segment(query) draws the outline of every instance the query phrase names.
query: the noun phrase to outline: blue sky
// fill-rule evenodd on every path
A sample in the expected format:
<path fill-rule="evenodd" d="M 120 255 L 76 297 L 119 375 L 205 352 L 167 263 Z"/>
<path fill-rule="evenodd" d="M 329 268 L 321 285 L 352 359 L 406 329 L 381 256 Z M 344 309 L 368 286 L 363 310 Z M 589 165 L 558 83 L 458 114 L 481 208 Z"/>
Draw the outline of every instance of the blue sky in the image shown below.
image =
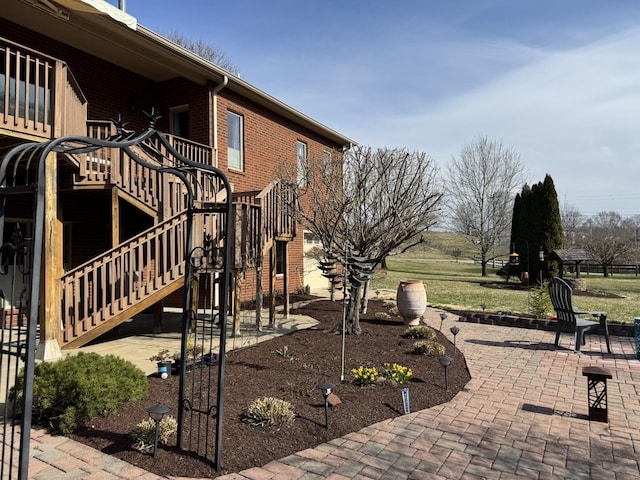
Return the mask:
<path fill-rule="evenodd" d="M 609 209 L 626 216 L 640 215 L 640 3 L 635 0 L 340 0 L 231 0 L 126 0 L 126 9 L 143 26 L 162 33 L 176 30 L 195 39 L 201 38 L 221 48 L 238 68 L 242 78 L 293 107 L 362 144 L 406 148 L 428 152 L 443 173 L 448 162 L 466 145 L 484 134 L 518 150 L 525 164 L 530 183 L 541 181 L 548 172 L 554 180 L 560 202 L 576 206 L 585 216 Z"/>

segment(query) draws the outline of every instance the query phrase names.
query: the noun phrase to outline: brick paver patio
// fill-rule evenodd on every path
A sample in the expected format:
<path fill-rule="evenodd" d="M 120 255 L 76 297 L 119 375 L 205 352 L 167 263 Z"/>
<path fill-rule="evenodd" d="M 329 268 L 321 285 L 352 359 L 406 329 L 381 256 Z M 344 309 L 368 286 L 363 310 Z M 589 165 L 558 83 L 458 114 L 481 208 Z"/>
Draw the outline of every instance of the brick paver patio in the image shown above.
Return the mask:
<path fill-rule="evenodd" d="M 460 329 L 456 343 L 465 354 L 473 379 L 450 403 L 379 423 L 349 435 L 256 468 L 218 478 L 223 480 L 266 479 L 536 479 L 640 479 L 640 362 L 636 358 L 633 338 L 612 337 L 613 355 L 608 355 L 602 337 L 589 336 L 582 354 L 572 353 L 569 335 L 564 335 L 559 350 L 553 344 L 554 332 L 456 322 Z M 158 477 L 71 441 L 40 434 L 32 440 L 32 479 L 154 479 Z M 608 384 L 609 424 L 588 421 L 587 384 L 581 368 L 593 365 L 604 367 L 614 375 Z M 439 310 L 428 309 L 427 322 L 436 329 L 440 325 Z M 450 314 L 443 331 L 447 333 L 454 322 Z"/>

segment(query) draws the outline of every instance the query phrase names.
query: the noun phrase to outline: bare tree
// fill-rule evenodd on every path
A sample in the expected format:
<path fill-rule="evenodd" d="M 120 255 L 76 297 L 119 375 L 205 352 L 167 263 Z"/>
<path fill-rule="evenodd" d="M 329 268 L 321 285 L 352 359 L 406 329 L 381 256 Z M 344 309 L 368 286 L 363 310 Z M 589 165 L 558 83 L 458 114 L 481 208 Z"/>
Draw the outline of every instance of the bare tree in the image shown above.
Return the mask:
<path fill-rule="evenodd" d="M 571 246 L 575 245 L 578 241 L 577 235 L 580 228 L 584 222 L 584 217 L 574 205 L 566 204 L 562 204 L 561 211 L 562 226 L 565 234 L 565 241 L 566 245 Z"/>
<path fill-rule="evenodd" d="M 436 186 L 436 170 L 432 159 L 424 153 L 398 149 L 362 147 L 358 146 L 348 151 L 342 156 L 337 155 L 329 160 L 325 157 L 320 161 L 312 159 L 308 161 L 301 175 L 284 166 L 283 171 L 289 180 L 304 178 L 304 187 L 299 189 L 297 208 L 299 218 L 304 227 L 313 233 L 320 239 L 327 254 L 339 256 L 348 269 L 350 256 L 359 257 L 374 267 L 380 264 L 390 252 L 435 224 L 442 194 Z M 347 324 L 347 332 L 355 334 L 361 333 L 359 317 L 361 298 L 366 298 L 366 288 L 351 284 Z"/>
<path fill-rule="evenodd" d="M 501 240 L 508 237 L 512 214 L 514 195 L 525 181 L 525 169 L 518 152 L 512 148 L 504 146 L 501 142 L 491 140 L 481 135 L 475 142 L 465 145 L 457 158 L 453 157 L 448 167 L 447 202 L 452 226 L 455 231 L 469 235 L 478 251 L 481 264 L 482 276 L 487 276 L 487 263 L 495 257 L 495 247 L 500 244 Z"/>
<path fill-rule="evenodd" d="M 632 244 L 628 234 L 629 232 L 628 227 L 619 213 L 611 211 L 602 211 L 586 222 L 589 229 L 589 233 L 585 240 L 584 247 L 587 252 L 597 261 L 602 265 L 604 278 L 609 276 L 609 269 L 617 259 L 624 257 L 631 249 Z"/>
<path fill-rule="evenodd" d="M 175 30 L 171 32 L 162 34 L 170 41 L 188 50 L 235 75 L 238 75 L 238 68 L 233 64 L 224 51 L 212 44 L 200 38 L 196 39 L 191 38 L 180 32 Z"/>

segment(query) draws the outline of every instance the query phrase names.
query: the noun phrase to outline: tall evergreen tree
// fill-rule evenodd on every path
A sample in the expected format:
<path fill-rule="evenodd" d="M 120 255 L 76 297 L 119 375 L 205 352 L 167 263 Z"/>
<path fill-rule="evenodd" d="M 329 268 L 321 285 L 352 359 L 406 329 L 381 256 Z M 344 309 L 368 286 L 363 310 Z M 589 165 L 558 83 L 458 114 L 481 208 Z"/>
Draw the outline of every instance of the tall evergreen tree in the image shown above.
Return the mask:
<path fill-rule="evenodd" d="M 542 213 L 541 217 L 543 221 L 541 230 L 542 236 L 541 246 L 545 254 L 545 261 L 539 266 L 542 270 L 544 278 L 546 278 L 557 273 L 557 264 L 549 262 L 549 253 L 556 249 L 562 248 L 564 244 L 564 236 L 560 208 L 554 183 L 550 175 L 547 174 L 542 185 L 542 195 L 540 208 Z"/>
<path fill-rule="evenodd" d="M 552 178 L 547 174 L 544 180 L 532 186 L 524 185 L 520 194 L 516 197 L 512 220 L 511 244 L 513 250 L 519 254 L 519 272 L 529 271 L 530 280 L 537 281 L 555 273 L 553 264 L 549 262 L 549 252 L 562 247 L 563 243 L 563 232 L 559 205 L 555 188 Z M 544 252 L 544 260 L 540 261 L 540 251 Z"/>

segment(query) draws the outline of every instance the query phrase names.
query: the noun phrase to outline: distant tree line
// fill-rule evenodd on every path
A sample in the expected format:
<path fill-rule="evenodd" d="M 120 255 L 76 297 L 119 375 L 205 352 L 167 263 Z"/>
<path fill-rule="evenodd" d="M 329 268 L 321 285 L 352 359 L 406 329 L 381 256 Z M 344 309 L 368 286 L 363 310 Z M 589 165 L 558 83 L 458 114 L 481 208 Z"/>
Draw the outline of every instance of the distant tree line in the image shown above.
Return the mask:
<path fill-rule="evenodd" d="M 602 211 L 593 216 L 588 217 L 581 214 L 575 206 L 567 205 L 562 208 L 563 227 L 565 232 L 565 248 L 580 248 L 586 250 L 595 261 L 602 266 L 604 277 L 610 276 L 611 267 L 616 264 L 638 264 L 640 257 L 640 215 L 625 217 L 614 211 Z"/>

